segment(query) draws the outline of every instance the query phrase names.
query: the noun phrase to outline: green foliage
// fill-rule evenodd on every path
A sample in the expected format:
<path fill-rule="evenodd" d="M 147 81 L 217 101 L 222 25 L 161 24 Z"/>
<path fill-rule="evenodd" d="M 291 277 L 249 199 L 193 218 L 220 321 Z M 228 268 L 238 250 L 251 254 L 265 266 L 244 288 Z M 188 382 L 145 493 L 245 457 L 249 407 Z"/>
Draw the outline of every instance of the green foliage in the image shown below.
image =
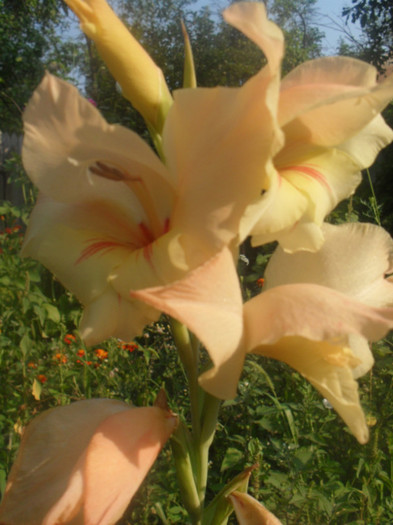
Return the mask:
<path fill-rule="evenodd" d="M 2 118 L 1 127 L 2 131 L 21 131 L 21 114 L 28 100 L 43 74 L 45 67 L 49 67 L 53 62 L 55 52 L 59 64 L 62 60 L 63 66 L 55 69 L 64 69 L 66 54 L 60 39 L 56 32 L 59 28 L 61 14 L 64 14 L 64 4 L 59 0 L 0 0 L 0 46 L 2 50 L 0 64 L 0 113 Z"/>
<path fill-rule="evenodd" d="M 391 0 L 352 0 L 352 6 L 343 8 L 343 14 L 348 22 L 349 18 L 353 22 L 359 22 L 367 38 L 366 49 L 364 53 L 369 61 L 378 67 L 379 69 L 383 70 L 388 60 L 393 57 L 393 5 Z"/>

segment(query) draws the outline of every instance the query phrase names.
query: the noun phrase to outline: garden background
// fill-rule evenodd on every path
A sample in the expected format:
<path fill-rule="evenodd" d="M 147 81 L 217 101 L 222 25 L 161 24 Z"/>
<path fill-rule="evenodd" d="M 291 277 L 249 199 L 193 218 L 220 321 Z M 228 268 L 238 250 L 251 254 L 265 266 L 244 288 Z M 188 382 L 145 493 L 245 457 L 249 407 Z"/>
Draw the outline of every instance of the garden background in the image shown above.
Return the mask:
<path fill-rule="evenodd" d="M 85 96 L 91 99 L 109 122 L 123 123 L 148 139 L 142 119 L 116 90 L 115 82 L 89 42 L 76 29 L 75 19 L 61 0 L 0 0 L 0 121 L 1 137 L 0 160 L 0 252 L 0 492 L 4 492 L 5 482 L 25 424 L 44 409 L 91 397 L 117 398 L 139 405 L 151 405 L 163 385 L 171 398 L 185 390 L 184 376 L 171 340 L 165 316 L 136 341 L 110 340 L 95 348 L 86 348 L 78 336 L 77 328 L 81 312 L 78 302 L 38 262 L 18 257 L 23 234 L 36 194 L 24 173 L 20 157 L 23 109 L 45 70 L 77 84 Z M 215 475 L 208 485 L 217 492 L 224 484 L 224 480 L 257 463 L 251 478 L 250 493 L 288 524 L 385 525 L 393 523 L 393 342 L 389 339 L 373 345 L 376 363 L 372 371 L 360 381 L 361 398 L 372 433 L 368 445 L 359 445 L 329 405 L 302 377 L 285 365 L 255 356 L 248 358 L 235 400 L 225 402 L 211 454 Z M 163 70 L 170 88 L 182 87 L 183 39 L 179 20 L 184 19 L 192 42 L 199 86 L 240 85 L 260 68 L 264 60 L 257 48 L 239 33 L 221 21 L 218 12 L 226 2 L 210 2 L 206 8 L 191 0 L 118 0 L 111 3 Z M 377 65 L 382 75 L 393 59 L 393 6 L 390 0 L 353 0 L 349 10 L 343 12 L 343 26 L 359 21 L 363 30 L 357 39 L 341 38 L 336 53 L 357 57 Z M 355 197 L 341 204 L 328 219 L 333 222 L 357 220 L 378 223 L 393 234 L 393 147 L 383 150 Z M 316 0 L 268 0 L 267 5 L 271 18 L 284 30 L 286 42 L 284 74 L 302 62 L 322 55 L 324 36 L 315 16 Z M 173 466 L 168 474 L 169 449 L 164 451 L 120 524 L 184 523 L 186 515 L 180 506 Z M 245 298 L 257 294 L 263 284 L 261 276 L 274 246 L 253 249 L 244 244 L 239 266 Z M 393 105 L 383 115 L 393 126 Z"/>

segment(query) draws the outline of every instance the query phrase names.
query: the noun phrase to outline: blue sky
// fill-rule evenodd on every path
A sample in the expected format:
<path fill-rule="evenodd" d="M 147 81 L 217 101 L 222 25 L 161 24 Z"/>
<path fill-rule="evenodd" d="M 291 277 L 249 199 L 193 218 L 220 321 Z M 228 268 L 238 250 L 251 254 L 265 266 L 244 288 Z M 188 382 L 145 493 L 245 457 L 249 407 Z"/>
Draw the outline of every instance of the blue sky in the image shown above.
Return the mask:
<path fill-rule="evenodd" d="M 335 53 L 337 49 L 337 43 L 340 37 L 345 35 L 339 30 L 339 26 L 344 27 L 345 19 L 341 16 L 342 8 L 351 5 L 351 0 L 318 0 L 316 5 L 317 9 L 320 14 L 316 21 L 322 25 L 321 30 L 325 32 L 326 39 L 324 47 L 325 52 Z M 355 36 L 359 34 L 359 27 L 353 24 L 348 24 L 347 29 Z"/>

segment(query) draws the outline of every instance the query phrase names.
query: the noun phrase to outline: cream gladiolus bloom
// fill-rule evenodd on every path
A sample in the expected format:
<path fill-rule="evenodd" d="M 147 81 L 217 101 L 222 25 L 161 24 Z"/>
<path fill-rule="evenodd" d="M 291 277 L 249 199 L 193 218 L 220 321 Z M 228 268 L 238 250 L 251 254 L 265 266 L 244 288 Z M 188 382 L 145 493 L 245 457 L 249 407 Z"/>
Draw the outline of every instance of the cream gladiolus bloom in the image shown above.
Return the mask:
<path fill-rule="evenodd" d="M 22 156 L 27 173 L 40 190 L 40 196 L 31 217 L 22 253 L 37 259 L 50 269 L 85 305 L 80 334 L 90 345 L 112 336 L 131 341 L 146 325 L 158 318 L 161 312 L 135 296 L 135 292 L 152 287 L 167 287 L 185 277 L 190 291 L 201 278 L 207 283 L 187 297 L 189 318 L 180 317 L 188 327 L 197 317 L 202 327 L 199 334 L 217 367 L 231 358 L 241 337 L 241 294 L 232 253 L 232 248 L 244 210 L 258 190 L 261 178 L 256 177 L 256 160 L 269 159 L 272 131 L 267 117 L 265 128 L 255 129 L 254 108 L 248 104 L 252 93 L 266 89 L 266 84 L 250 84 L 249 90 L 183 90 L 177 93 L 164 127 L 163 138 L 164 164 L 141 138 L 126 128 L 108 124 L 93 105 L 79 95 L 75 88 L 48 74 L 32 97 L 24 114 L 25 134 Z M 268 104 L 269 97 L 261 96 L 260 111 Z M 216 110 L 223 116 L 216 120 Z"/>
<path fill-rule="evenodd" d="M 267 21 L 265 8 L 262 3 L 245 3 L 239 2 L 229 7 L 223 14 L 226 21 L 241 31 L 258 45 L 266 56 L 268 63 L 250 82 L 267 73 L 277 80 L 270 83 L 270 90 L 276 90 L 275 96 L 270 92 L 272 117 L 281 131 L 281 146 L 277 152 L 273 152 L 273 163 L 269 168 L 270 191 L 275 191 L 275 197 L 271 199 L 269 209 L 265 209 L 265 199 L 261 199 L 262 209 L 258 210 L 258 201 L 251 205 L 243 221 L 242 238 L 251 231 L 253 244 L 257 245 L 276 240 L 288 251 L 303 249 L 314 251 L 323 244 L 323 235 L 320 227 L 326 215 L 343 199 L 351 195 L 361 180 L 360 171 L 373 163 L 379 151 L 393 140 L 393 131 L 388 127 L 379 113 L 393 97 L 393 74 L 378 85 L 376 69 L 362 61 L 341 57 L 322 58 L 306 62 L 295 69 L 279 82 L 283 37 L 279 28 L 275 28 L 276 45 L 272 46 L 265 42 Z M 265 120 L 259 119 L 260 126 L 265 126 Z M 261 190 L 267 189 L 262 180 Z M 270 22 L 269 33 L 273 30 Z"/>
<path fill-rule="evenodd" d="M 393 328 L 393 281 L 384 277 L 393 271 L 392 257 L 393 241 L 381 227 L 365 224 L 349 224 L 340 226 L 323 225 L 322 231 L 326 240 L 319 252 L 301 252 L 289 254 L 280 249 L 274 253 L 267 267 L 265 285 L 262 293 L 245 303 L 242 316 L 242 337 L 235 351 L 227 361 L 203 374 L 200 379 L 202 386 L 218 398 L 235 397 L 237 380 L 240 375 L 244 358 L 247 352 L 254 353 L 284 361 L 305 376 L 330 402 L 347 424 L 360 443 L 368 440 L 368 428 L 359 402 L 357 378 L 371 368 L 373 361 L 367 341 L 377 341 Z M 176 317 L 191 318 L 190 329 L 203 340 L 203 327 L 199 317 L 192 318 L 188 313 L 187 294 L 194 294 L 204 283 L 203 277 L 198 281 L 196 272 L 192 291 L 182 280 L 165 289 L 154 289 L 138 291 L 134 294 L 154 306 Z M 209 345 L 220 345 L 218 339 L 209 338 Z M 206 346 L 214 356 L 214 346 Z M 237 297 L 233 296 L 232 303 L 236 305 Z"/>
<path fill-rule="evenodd" d="M 112 525 L 120 519 L 155 460 L 159 452 L 178 424 L 176 416 L 158 407 L 132 407 L 120 401 L 105 399 L 94 399 L 76 402 L 70 405 L 47 410 L 31 422 L 24 433 L 19 453 L 10 473 L 4 497 L 0 506 L 0 522 L 5 525 L 50 525 L 65 524 L 82 525 L 91 524 Z"/>

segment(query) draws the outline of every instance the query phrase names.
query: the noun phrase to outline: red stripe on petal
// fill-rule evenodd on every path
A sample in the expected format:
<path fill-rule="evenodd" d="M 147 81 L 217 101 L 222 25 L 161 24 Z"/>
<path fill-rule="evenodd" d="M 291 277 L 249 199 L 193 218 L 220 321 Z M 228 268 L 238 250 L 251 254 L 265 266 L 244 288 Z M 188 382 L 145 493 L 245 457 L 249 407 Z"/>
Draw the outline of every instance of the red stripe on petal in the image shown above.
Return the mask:
<path fill-rule="evenodd" d="M 87 242 L 90 244 L 82 251 L 80 257 L 76 260 L 75 264 L 78 264 L 86 260 L 95 255 L 100 253 L 101 255 L 110 251 L 118 247 L 135 249 L 137 247 L 116 241 L 105 240 L 99 239 L 90 239 Z"/>
<path fill-rule="evenodd" d="M 280 169 L 280 172 L 291 171 L 295 171 L 300 173 L 311 177 L 316 180 L 324 186 L 331 192 L 331 188 L 326 179 L 322 173 L 316 169 L 310 166 L 302 165 L 293 165 L 295 166 L 290 166 Z"/>

